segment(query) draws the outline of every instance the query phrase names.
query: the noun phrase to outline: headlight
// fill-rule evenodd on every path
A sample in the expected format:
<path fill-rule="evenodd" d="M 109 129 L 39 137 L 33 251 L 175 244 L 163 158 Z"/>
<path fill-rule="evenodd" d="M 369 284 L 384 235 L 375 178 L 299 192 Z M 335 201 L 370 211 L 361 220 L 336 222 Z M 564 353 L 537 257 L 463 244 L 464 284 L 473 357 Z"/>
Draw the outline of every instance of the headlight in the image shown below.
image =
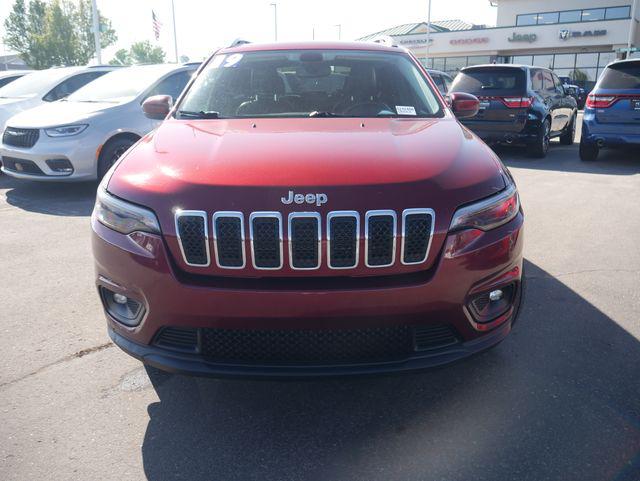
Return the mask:
<path fill-rule="evenodd" d="M 506 189 L 499 193 L 484 200 L 461 208 L 456 211 L 453 217 L 450 227 L 450 231 L 466 229 L 479 229 L 485 231 L 496 228 L 510 221 L 518 214 L 520 207 L 519 197 L 515 184 L 510 183 Z"/>
<path fill-rule="evenodd" d="M 68 125 L 56 127 L 45 129 L 45 133 L 50 137 L 62 137 L 73 136 L 78 134 L 85 130 L 89 126 L 86 124 L 79 124 L 75 125 Z"/>
<path fill-rule="evenodd" d="M 97 221 L 110 228 L 124 234 L 129 234 L 135 232 L 144 232 L 160 234 L 160 227 L 158 221 L 154 213 L 149 210 L 130 203 L 117 198 L 108 193 L 102 185 L 98 189 L 96 201 L 92 215 Z"/>

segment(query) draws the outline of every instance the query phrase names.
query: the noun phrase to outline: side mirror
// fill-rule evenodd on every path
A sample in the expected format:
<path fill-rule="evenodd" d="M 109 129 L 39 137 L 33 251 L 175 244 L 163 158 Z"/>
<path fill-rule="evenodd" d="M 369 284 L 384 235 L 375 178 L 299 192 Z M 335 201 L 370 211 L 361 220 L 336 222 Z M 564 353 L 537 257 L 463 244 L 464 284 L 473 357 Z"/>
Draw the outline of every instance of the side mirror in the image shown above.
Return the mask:
<path fill-rule="evenodd" d="M 480 105 L 479 99 L 475 96 L 471 94 L 462 92 L 452 92 L 446 97 L 447 103 L 457 118 L 467 118 L 475 116 L 478 113 Z"/>
<path fill-rule="evenodd" d="M 142 109 L 146 117 L 155 120 L 164 120 L 171 110 L 173 103 L 172 97 L 168 95 L 157 95 L 147 98 L 142 105 Z"/>

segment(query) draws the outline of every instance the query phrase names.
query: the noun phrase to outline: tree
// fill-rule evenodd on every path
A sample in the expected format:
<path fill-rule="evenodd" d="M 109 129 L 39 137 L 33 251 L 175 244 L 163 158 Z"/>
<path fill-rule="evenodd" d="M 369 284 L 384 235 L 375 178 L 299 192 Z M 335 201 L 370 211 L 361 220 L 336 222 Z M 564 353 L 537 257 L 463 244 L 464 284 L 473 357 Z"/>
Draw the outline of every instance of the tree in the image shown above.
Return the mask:
<path fill-rule="evenodd" d="M 165 59 L 165 53 L 161 47 L 157 46 L 154 47 L 149 41 L 144 41 L 142 42 L 137 42 L 131 45 L 130 51 L 130 55 L 133 63 L 139 64 L 158 63 L 163 63 Z"/>
<path fill-rule="evenodd" d="M 49 4 L 39 0 L 30 0 L 27 8 L 25 0 L 16 0 L 11 12 L 5 21 L 5 31 L 4 41 L 6 45 L 18 52 L 27 65 L 39 69 L 60 65 L 83 65 L 88 63 L 95 54 L 95 47 L 92 29 L 92 16 L 90 0 L 52 0 Z M 118 39 L 109 20 L 100 15 L 101 44 L 103 48 L 113 44 Z"/>
<path fill-rule="evenodd" d="M 109 64 L 114 65 L 131 65 L 131 58 L 128 50 L 124 49 L 120 49 L 114 53 L 114 58 L 109 61 Z"/>

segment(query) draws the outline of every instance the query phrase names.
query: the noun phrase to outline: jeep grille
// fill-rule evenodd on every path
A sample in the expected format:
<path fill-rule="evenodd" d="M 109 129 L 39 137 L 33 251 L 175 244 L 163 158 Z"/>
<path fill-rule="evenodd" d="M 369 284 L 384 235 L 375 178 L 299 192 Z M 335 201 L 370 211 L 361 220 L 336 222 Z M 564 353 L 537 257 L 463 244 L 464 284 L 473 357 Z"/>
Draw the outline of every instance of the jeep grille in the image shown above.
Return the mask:
<path fill-rule="evenodd" d="M 250 237 L 245 237 L 245 216 L 241 212 L 219 211 L 212 216 L 213 250 L 217 267 L 224 269 L 242 269 L 246 267 L 248 255 L 253 268 L 261 270 L 277 270 L 282 268 L 285 262 L 294 270 L 308 270 L 319 269 L 325 261 L 329 269 L 353 269 L 359 265 L 359 248 L 361 241 L 360 214 L 355 211 L 334 211 L 329 213 L 325 220 L 316 212 L 292 212 L 284 219 L 280 212 L 254 212 L 249 215 L 248 229 Z M 364 216 L 364 264 L 371 269 L 391 266 L 396 263 L 396 247 L 400 242 L 400 262 L 405 265 L 420 264 L 426 262 L 434 229 L 434 212 L 430 209 L 405 209 L 398 220 L 398 214 L 392 210 L 376 210 L 366 212 Z M 181 211 L 176 214 L 176 231 L 184 261 L 191 266 L 205 267 L 210 265 L 210 256 L 207 213 L 203 211 Z M 323 239 L 326 239 L 326 255 L 323 251 Z M 282 234 L 287 231 L 286 241 Z"/>

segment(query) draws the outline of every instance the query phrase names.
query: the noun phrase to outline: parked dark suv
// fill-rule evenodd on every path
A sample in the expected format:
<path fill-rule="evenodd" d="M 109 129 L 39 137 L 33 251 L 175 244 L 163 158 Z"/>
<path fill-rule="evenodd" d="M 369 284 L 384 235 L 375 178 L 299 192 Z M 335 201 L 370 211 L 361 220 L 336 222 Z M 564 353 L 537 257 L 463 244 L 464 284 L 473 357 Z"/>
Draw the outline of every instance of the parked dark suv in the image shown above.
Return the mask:
<path fill-rule="evenodd" d="M 472 93 L 480 99 L 480 112 L 475 116 L 461 121 L 484 140 L 489 143 L 521 144 L 527 146 L 530 154 L 535 157 L 545 157 L 548 150 L 550 138 L 559 137 L 562 144 L 570 145 L 574 142 L 577 112 L 577 101 L 566 92 L 559 78 L 550 70 L 545 68 L 519 65 L 482 65 L 462 69 L 455 79 L 450 92 L 465 92 Z"/>

